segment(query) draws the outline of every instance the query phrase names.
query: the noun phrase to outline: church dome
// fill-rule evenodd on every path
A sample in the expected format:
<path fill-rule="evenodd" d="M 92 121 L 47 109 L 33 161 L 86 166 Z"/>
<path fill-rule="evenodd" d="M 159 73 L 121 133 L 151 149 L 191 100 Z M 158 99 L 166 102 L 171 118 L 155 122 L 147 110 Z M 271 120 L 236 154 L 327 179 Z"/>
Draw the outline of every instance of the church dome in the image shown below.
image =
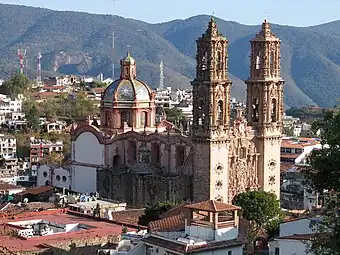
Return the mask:
<path fill-rule="evenodd" d="M 152 97 L 152 91 L 148 85 L 142 81 L 138 80 L 136 77 L 136 62 L 134 58 L 128 52 L 127 56 L 120 61 L 121 65 L 121 72 L 120 79 L 116 80 L 109 85 L 104 92 L 102 96 L 102 106 L 112 107 L 113 103 L 117 103 L 115 105 L 122 103 L 125 105 L 131 103 L 133 103 L 137 101 L 142 103 L 145 102 L 150 102 Z"/>

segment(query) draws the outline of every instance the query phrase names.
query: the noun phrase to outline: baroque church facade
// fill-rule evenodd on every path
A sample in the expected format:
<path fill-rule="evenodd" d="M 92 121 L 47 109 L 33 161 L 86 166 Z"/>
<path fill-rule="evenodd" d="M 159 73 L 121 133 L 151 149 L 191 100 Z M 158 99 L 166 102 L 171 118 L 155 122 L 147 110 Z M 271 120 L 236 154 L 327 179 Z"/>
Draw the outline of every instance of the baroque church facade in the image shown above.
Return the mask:
<path fill-rule="evenodd" d="M 171 123 L 164 119 L 156 124 L 155 94 L 147 85 L 136 77 L 136 61 L 128 53 L 127 57 L 121 60 L 121 77 L 108 86 L 102 97 L 100 109 L 100 125 L 89 120 L 75 125 L 72 130 L 72 189 L 79 192 L 98 192 L 103 197 L 126 202 L 131 206 L 138 207 L 157 200 L 167 200 L 179 202 L 186 200 L 195 201 L 216 200 L 231 203 L 235 195 L 250 190 L 263 190 L 273 192 L 279 197 L 280 191 L 280 152 L 283 109 L 283 80 L 280 74 L 280 39 L 273 34 L 267 21 L 262 24 L 261 31 L 251 40 L 250 73 L 249 77 L 245 82 L 247 86 L 247 110 L 237 109 L 236 117 L 231 123 L 230 94 L 232 83 L 228 78 L 228 40 L 220 34 L 215 21 L 211 18 L 207 30 L 197 41 L 197 58 L 196 77 L 192 82 L 193 92 L 193 123 L 191 136 L 186 136 Z"/>

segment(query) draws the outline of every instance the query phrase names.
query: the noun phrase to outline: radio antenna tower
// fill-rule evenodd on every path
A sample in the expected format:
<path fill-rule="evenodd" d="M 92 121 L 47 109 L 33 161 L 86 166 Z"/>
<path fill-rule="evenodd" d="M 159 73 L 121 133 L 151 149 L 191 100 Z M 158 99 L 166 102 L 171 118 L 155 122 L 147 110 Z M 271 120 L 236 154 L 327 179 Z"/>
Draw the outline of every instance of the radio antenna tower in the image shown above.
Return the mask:
<path fill-rule="evenodd" d="M 19 70 L 21 74 L 24 74 L 25 60 L 26 53 L 26 49 L 18 49 L 18 55 L 20 63 L 20 68 Z"/>
<path fill-rule="evenodd" d="M 42 83 L 42 77 L 41 62 L 42 56 L 41 52 L 38 52 L 37 59 L 36 57 L 36 62 L 37 74 L 36 81 L 38 85 Z"/>
<path fill-rule="evenodd" d="M 159 88 L 160 90 L 164 89 L 164 68 L 162 55 L 161 54 L 160 69 L 160 79 Z"/>
<path fill-rule="evenodd" d="M 112 34 L 112 57 L 113 55 L 112 60 L 112 78 L 114 81 L 115 74 L 115 70 L 114 57 L 115 53 L 114 55 L 115 41 L 115 32 L 113 29 Z M 115 12 L 116 4 L 116 0 L 113 0 L 113 23 L 115 19 Z"/>

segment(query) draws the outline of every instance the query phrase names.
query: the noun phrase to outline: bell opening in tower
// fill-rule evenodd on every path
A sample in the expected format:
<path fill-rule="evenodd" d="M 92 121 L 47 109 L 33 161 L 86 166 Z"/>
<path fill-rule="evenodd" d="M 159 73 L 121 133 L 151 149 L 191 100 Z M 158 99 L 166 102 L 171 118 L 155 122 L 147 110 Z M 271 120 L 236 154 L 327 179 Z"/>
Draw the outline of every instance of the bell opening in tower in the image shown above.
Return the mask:
<path fill-rule="evenodd" d="M 261 53 L 260 51 L 256 57 L 256 70 L 260 70 L 261 66 Z"/>
<path fill-rule="evenodd" d="M 223 102 L 224 101 L 220 100 L 218 102 L 218 116 L 217 121 L 218 125 L 223 125 L 223 117 L 224 113 L 223 108 Z"/>
<path fill-rule="evenodd" d="M 204 125 L 205 119 L 204 120 L 205 116 L 205 115 L 203 111 L 204 107 L 204 101 L 202 100 L 201 99 L 200 104 L 198 108 L 199 110 L 198 125 L 202 126 L 200 125 Z"/>
<path fill-rule="evenodd" d="M 270 66 L 271 74 L 274 75 L 274 52 L 271 52 L 270 54 L 269 63 L 270 61 Z"/>
<path fill-rule="evenodd" d="M 271 111 L 271 120 L 272 122 L 276 122 L 277 120 L 277 100 L 274 98 L 273 97 L 271 104 L 272 104 Z"/>
<path fill-rule="evenodd" d="M 258 122 L 259 120 L 259 100 L 258 98 L 254 98 L 253 100 L 253 104 L 252 119 L 253 122 Z"/>
<path fill-rule="evenodd" d="M 207 69 L 207 51 L 204 51 L 203 56 L 201 62 L 201 69 L 202 71 L 206 71 Z"/>
<path fill-rule="evenodd" d="M 221 70 L 223 65 L 222 58 L 222 53 L 223 52 L 219 51 L 217 53 L 217 70 Z"/>

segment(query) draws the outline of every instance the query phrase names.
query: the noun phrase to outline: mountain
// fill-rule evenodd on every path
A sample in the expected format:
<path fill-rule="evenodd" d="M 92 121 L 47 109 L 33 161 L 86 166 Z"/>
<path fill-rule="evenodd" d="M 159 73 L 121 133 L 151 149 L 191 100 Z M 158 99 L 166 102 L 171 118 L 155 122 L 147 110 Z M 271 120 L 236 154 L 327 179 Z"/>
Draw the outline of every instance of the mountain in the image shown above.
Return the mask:
<path fill-rule="evenodd" d="M 27 48 L 28 67 L 34 75 L 35 63 L 35 56 L 40 50 L 43 54 L 42 68 L 47 71 L 97 76 L 101 71 L 107 77 L 112 75 L 112 63 L 115 63 L 115 77 L 119 74 L 119 59 L 124 56 L 129 48 L 137 62 L 138 77 L 154 88 L 159 85 L 159 66 L 161 55 L 164 62 L 165 86 L 180 88 L 188 87 L 195 74 L 195 60 L 196 46 L 195 41 L 206 29 L 210 17 L 202 15 L 189 18 L 185 20 L 179 20 L 158 24 L 149 24 L 145 22 L 111 15 L 99 15 L 76 12 L 62 12 L 39 8 L 12 5 L 0 4 L 0 76 L 8 76 L 10 72 L 18 68 L 17 48 Z M 282 75 L 286 81 L 285 88 L 285 103 L 290 106 L 298 106 L 314 104 L 324 107 L 333 107 L 340 96 L 339 86 L 340 82 L 340 21 L 310 27 L 296 27 L 272 25 L 272 30 L 282 39 Z M 260 30 L 260 26 L 248 26 L 233 22 L 217 19 L 219 30 L 229 39 L 229 70 L 230 78 L 234 81 L 232 95 L 244 99 L 245 95 L 245 86 L 243 80 L 247 78 L 249 73 L 249 40 Z M 114 29 L 115 35 L 115 48 L 112 50 L 112 33 Z"/>

